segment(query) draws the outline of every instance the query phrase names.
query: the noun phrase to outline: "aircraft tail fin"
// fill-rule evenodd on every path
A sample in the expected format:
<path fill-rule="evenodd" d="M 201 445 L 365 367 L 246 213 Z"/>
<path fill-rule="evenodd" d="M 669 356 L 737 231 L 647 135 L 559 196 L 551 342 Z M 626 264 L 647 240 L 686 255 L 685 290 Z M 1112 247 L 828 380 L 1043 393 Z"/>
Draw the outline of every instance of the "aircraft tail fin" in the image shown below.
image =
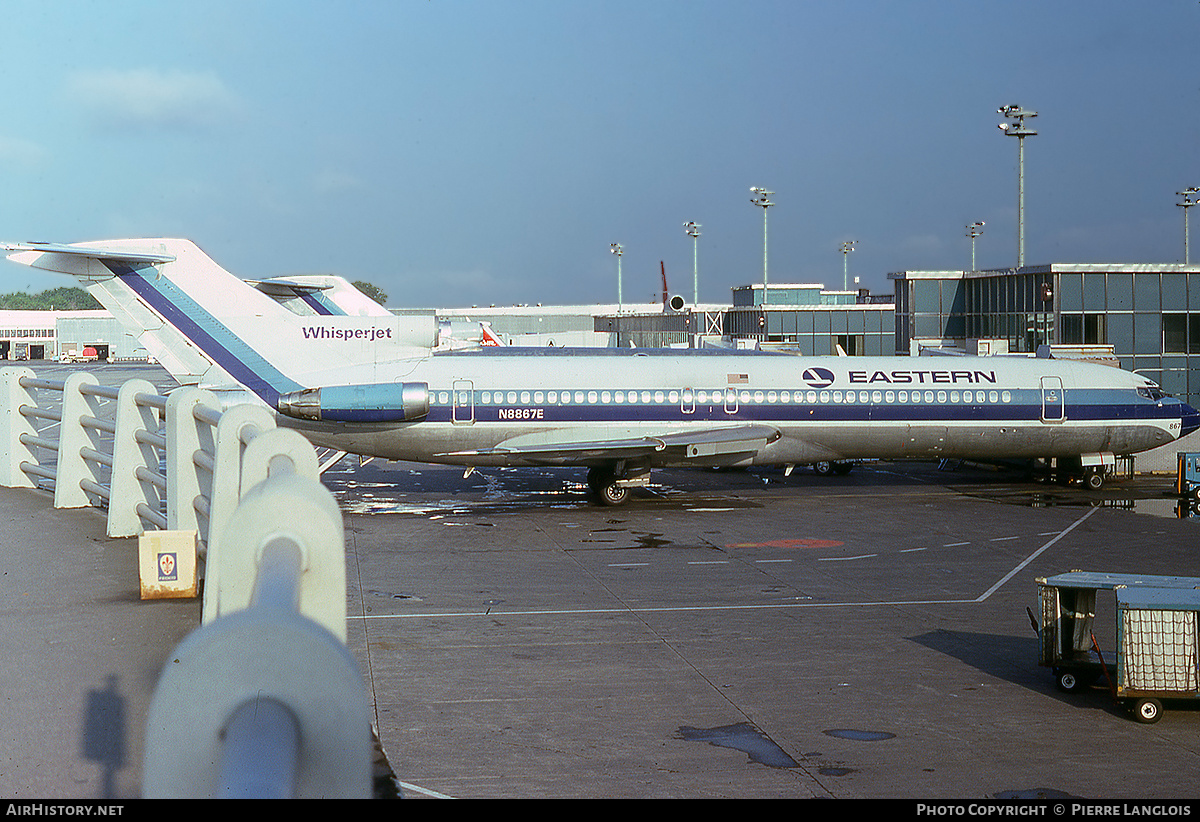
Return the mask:
<path fill-rule="evenodd" d="M 339 384 L 338 372 L 348 366 L 412 356 L 414 348 L 433 348 L 438 337 L 435 317 L 399 318 L 386 311 L 354 315 L 345 310 L 301 315 L 289 310 L 270 294 L 243 281 L 221 268 L 191 241 L 178 239 L 140 239 L 62 245 L 38 243 L 0 244 L 11 260 L 33 267 L 75 276 L 181 384 L 200 384 L 224 387 L 240 384 L 274 408 L 280 396 L 315 384 Z"/>

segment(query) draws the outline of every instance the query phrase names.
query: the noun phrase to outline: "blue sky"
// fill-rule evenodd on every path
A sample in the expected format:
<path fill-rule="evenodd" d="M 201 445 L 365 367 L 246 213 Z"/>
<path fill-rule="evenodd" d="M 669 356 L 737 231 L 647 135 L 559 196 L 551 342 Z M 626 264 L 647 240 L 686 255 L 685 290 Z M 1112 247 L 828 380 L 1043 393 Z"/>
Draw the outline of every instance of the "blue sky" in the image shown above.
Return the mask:
<path fill-rule="evenodd" d="M 1176 192 L 1200 184 L 1200 73 L 1193 54 L 1200 39 L 1200 5 L 1194 0 L 1005 2 L 844 0 L 638 2 L 622 0 L 398 0 L 319 2 L 111 2 L 7 0 L 0 51 L 0 240 L 69 242 L 135 236 L 189 237 L 239 277 L 332 272 L 380 285 L 393 307 L 599 303 L 616 302 L 616 263 L 609 244 L 621 242 L 624 301 L 647 301 L 661 292 L 660 262 L 674 292 L 692 298 L 693 247 L 682 223 L 699 222 L 700 301 L 728 302 L 730 287 L 762 280 L 762 211 L 750 203 L 751 185 L 775 191 L 769 215 L 770 281 L 842 283 L 843 241 L 855 240 L 849 272 L 876 293 L 892 291 L 888 271 L 969 267 L 968 223 L 986 221 L 976 249 L 979 268 L 1016 264 L 1017 141 L 999 132 L 997 108 L 1012 102 L 1039 113 L 1026 146 L 1026 262 L 1180 262 L 1183 255 L 1183 219 Z M 71 284 L 4 261 L 0 292 Z M 1200 260 L 1200 211 L 1195 217 L 1193 261 Z"/>

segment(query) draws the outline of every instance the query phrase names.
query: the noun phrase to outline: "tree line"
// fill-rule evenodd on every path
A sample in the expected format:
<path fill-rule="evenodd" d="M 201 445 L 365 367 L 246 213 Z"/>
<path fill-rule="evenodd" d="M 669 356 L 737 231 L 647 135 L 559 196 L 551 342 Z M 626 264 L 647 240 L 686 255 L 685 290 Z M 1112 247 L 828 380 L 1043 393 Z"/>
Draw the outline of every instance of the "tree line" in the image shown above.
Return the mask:
<path fill-rule="evenodd" d="M 60 287 L 33 294 L 22 292 L 16 292 L 0 295 L 0 309 L 11 310 L 87 310 L 102 309 L 100 303 L 84 290 L 77 287 Z"/>

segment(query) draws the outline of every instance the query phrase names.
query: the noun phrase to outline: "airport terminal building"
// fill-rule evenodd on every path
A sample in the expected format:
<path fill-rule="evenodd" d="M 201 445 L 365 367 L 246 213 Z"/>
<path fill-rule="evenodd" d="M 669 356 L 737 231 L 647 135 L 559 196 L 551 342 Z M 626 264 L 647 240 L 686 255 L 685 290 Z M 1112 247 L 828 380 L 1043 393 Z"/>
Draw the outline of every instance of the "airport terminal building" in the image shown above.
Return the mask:
<path fill-rule="evenodd" d="M 64 311 L 42 310 L 6 310 L 0 310 L 0 360 L 14 361 L 67 359 L 122 360 L 147 359 L 148 353 L 107 311 L 101 309 Z"/>
<path fill-rule="evenodd" d="M 1200 402 L 1200 266 L 1177 264 L 1055 264 L 998 270 L 970 271 L 904 271 L 888 275 L 895 285 L 895 353 L 916 355 L 927 349 L 948 349 L 970 353 L 1036 353 L 1041 345 L 1069 347 L 1084 353 L 1110 351 L 1122 368 L 1146 375 L 1160 384 L 1165 391 L 1194 405 Z"/>

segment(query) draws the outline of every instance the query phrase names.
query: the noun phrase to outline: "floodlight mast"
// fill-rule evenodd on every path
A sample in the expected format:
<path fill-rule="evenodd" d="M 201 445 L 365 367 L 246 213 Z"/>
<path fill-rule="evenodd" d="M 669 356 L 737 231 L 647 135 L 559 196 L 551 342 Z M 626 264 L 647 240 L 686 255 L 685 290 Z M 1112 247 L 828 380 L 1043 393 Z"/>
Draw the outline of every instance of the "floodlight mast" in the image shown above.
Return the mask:
<path fill-rule="evenodd" d="M 1185 265 L 1190 264 L 1189 237 L 1188 212 L 1191 207 L 1200 203 L 1200 199 L 1197 199 L 1197 195 L 1200 194 L 1200 188 L 1195 187 L 1191 187 L 1176 193 L 1184 200 L 1176 205 L 1182 207 L 1184 216 L 1184 261 Z"/>
<path fill-rule="evenodd" d="M 985 222 L 978 221 L 967 226 L 967 235 L 971 240 L 971 271 L 977 270 L 976 265 L 976 239 L 982 235 Z"/>
<path fill-rule="evenodd" d="M 621 259 L 623 252 L 623 248 L 619 243 L 614 243 L 610 245 L 611 252 L 617 257 L 618 265 L 617 289 L 618 303 L 618 315 L 622 312 L 623 301 L 622 294 L 622 284 Z"/>
<path fill-rule="evenodd" d="M 1024 139 L 1029 136 L 1036 136 L 1037 132 L 1026 126 L 1025 119 L 1036 117 L 1038 112 L 1026 110 L 1015 104 L 1009 104 L 996 111 L 1015 122 L 998 124 L 998 126 L 1006 135 L 1018 137 L 1018 254 L 1017 267 L 1023 267 L 1025 255 L 1024 192 Z"/>
<path fill-rule="evenodd" d="M 685 232 L 693 238 L 694 262 L 694 294 L 693 305 L 698 305 L 699 301 L 698 292 L 698 238 L 701 234 L 700 230 L 701 226 L 693 221 L 690 221 L 683 224 Z"/>
<path fill-rule="evenodd" d="M 841 243 L 840 247 L 843 254 L 843 291 L 848 290 L 848 254 L 855 249 L 858 241 L 848 241 Z"/>
<path fill-rule="evenodd" d="M 767 301 L 768 264 L 768 248 L 767 209 L 774 204 L 770 198 L 776 193 L 760 187 L 751 187 L 752 196 L 751 203 L 763 209 L 763 283 L 764 287 L 763 298 L 764 306 Z"/>

